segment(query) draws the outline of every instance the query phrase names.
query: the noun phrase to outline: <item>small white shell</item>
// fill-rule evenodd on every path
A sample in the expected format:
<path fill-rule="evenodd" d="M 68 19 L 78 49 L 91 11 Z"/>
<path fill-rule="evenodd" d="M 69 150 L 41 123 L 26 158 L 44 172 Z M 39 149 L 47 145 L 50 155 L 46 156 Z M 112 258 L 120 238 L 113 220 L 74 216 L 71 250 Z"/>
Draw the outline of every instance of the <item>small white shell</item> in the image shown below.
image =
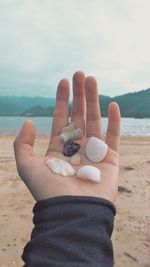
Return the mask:
<path fill-rule="evenodd" d="M 82 138 L 83 134 L 82 130 L 79 128 L 75 129 L 75 125 L 72 121 L 69 125 L 63 128 L 59 137 L 60 137 L 60 141 L 63 142 L 76 140 Z"/>
<path fill-rule="evenodd" d="M 75 174 L 75 171 L 71 165 L 67 162 L 61 159 L 53 157 L 51 157 L 47 159 L 46 162 L 47 165 L 54 173 L 59 174 L 63 176 L 71 176 Z"/>
<path fill-rule="evenodd" d="M 75 153 L 74 155 L 70 157 L 70 163 L 73 165 L 79 165 L 81 161 L 81 158 L 79 153 Z"/>
<path fill-rule="evenodd" d="M 86 165 L 82 167 L 78 170 L 77 175 L 80 178 L 89 180 L 96 183 L 99 183 L 101 179 L 101 173 L 99 169 L 93 166 L 87 165 Z"/>
<path fill-rule="evenodd" d="M 98 162 L 102 161 L 105 157 L 107 153 L 108 149 L 108 147 L 106 143 L 105 143 L 101 140 L 95 137 L 90 137 L 86 145 L 86 146 L 85 150 L 87 158 L 93 162 L 97 163 Z"/>

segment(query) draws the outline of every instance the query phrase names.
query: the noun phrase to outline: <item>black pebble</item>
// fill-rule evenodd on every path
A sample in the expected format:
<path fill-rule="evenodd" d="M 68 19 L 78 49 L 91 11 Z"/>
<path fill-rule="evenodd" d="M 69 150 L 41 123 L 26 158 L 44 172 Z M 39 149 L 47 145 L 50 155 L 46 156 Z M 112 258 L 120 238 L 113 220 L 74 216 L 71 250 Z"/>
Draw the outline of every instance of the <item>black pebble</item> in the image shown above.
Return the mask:
<path fill-rule="evenodd" d="M 80 148 L 80 144 L 70 141 L 64 144 L 63 153 L 64 155 L 69 157 L 70 156 L 74 155 Z"/>

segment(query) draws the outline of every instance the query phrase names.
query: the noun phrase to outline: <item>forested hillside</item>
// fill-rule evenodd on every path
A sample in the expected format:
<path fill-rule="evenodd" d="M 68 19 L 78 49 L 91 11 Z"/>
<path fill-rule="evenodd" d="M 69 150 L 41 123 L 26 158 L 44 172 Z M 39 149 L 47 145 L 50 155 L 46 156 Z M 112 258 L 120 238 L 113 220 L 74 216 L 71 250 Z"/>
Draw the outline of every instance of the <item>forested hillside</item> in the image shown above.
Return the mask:
<path fill-rule="evenodd" d="M 18 97 L 14 96 L 10 97 L 6 96 L 7 97 L 0 97 L 0 116 L 52 116 L 55 104 L 55 98 L 31 97 Z M 114 97 L 103 96 L 103 95 L 99 96 L 101 111 L 102 116 L 107 116 L 108 106 L 110 102 L 115 101 L 119 104 L 122 116 L 125 117 L 150 118 L 150 89 L 146 89 L 148 90 L 143 90 L 138 92 L 130 93 Z"/>

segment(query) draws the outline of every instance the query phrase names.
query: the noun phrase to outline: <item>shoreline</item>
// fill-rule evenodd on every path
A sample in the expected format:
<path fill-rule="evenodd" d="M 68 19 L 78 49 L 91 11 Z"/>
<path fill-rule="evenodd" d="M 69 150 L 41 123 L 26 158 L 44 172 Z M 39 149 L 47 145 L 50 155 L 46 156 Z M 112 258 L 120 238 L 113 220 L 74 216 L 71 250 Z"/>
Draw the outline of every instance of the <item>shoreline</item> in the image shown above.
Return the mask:
<path fill-rule="evenodd" d="M 121 138 L 121 140 L 128 139 L 136 139 L 140 138 L 139 139 L 141 138 L 150 139 L 150 135 L 122 135 Z M 17 136 L 18 132 L 14 133 L 0 133 L 0 137 L 11 137 L 9 138 L 16 136 Z M 36 137 L 39 138 L 47 138 L 51 136 L 48 134 L 36 134 Z M 103 139 L 105 136 L 106 135 L 103 135 Z"/>

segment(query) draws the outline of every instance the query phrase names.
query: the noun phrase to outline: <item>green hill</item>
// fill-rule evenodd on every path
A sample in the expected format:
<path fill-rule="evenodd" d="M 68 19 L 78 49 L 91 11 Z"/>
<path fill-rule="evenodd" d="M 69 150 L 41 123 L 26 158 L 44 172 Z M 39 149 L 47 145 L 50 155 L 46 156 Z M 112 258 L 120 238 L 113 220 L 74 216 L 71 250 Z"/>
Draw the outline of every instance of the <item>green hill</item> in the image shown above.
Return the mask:
<path fill-rule="evenodd" d="M 18 97 L 14 96 L 8 97 L 9 96 L 0 97 L 0 116 L 52 116 L 54 110 L 55 102 L 55 98 L 33 97 Z M 112 97 L 101 95 L 99 96 L 101 111 L 103 117 L 107 116 L 109 102 L 115 101 L 119 104 L 122 116 L 123 117 L 150 118 L 150 87 L 149 89 L 143 90 L 138 92 L 130 93 L 114 97 Z"/>
<path fill-rule="evenodd" d="M 36 106 L 40 106 L 43 108 L 47 108 L 50 106 L 54 106 L 55 104 L 55 99 L 53 98 L 35 97 L 25 97 L 7 96 L 0 96 L 0 116 L 19 116 L 26 111 L 31 109 Z"/>
<path fill-rule="evenodd" d="M 21 114 L 22 116 L 26 116 L 30 117 L 30 116 L 34 117 L 39 116 L 43 117 L 44 116 L 49 116 L 53 114 L 54 108 L 53 106 L 51 107 L 44 108 L 40 106 L 36 106 L 26 111 Z"/>
<path fill-rule="evenodd" d="M 146 89 L 148 90 L 144 90 L 134 93 L 130 93 L 120 96 L 115 97 L 114 100 L 119 104 L 121 111 L 122 115 L 125 117 L 142 117 L 140 118 L 146 117 L 150 117 L 150 89 Z"/>

